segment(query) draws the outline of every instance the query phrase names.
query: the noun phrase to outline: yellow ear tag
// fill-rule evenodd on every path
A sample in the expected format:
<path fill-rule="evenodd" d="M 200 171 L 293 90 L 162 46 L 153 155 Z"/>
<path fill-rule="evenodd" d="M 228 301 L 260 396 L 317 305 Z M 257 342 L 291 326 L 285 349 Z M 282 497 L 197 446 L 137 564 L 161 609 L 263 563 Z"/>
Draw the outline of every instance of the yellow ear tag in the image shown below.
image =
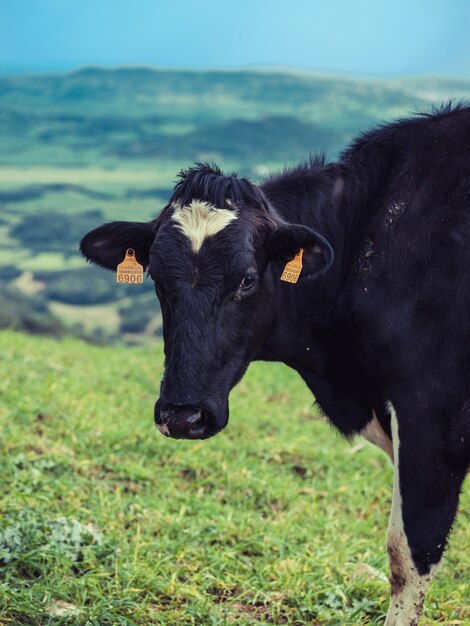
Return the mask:
<path fill-rule="evenodd" d="M 125 258 L 117 267 L 116 282 L 123 284 L 143 284 L 143 266 L 138 263 L 135 257 L 135 251 L 130 247 L 126 252 Z"/>
<path fill-rule="evenodd" d="M 303 257 L 304 249 L 300 247 L 299 251 L 292 260 L 287 263 L 280 278 L 283 281 L 288 282 L 293 284 L 297 283 L 303 267 Z"/>

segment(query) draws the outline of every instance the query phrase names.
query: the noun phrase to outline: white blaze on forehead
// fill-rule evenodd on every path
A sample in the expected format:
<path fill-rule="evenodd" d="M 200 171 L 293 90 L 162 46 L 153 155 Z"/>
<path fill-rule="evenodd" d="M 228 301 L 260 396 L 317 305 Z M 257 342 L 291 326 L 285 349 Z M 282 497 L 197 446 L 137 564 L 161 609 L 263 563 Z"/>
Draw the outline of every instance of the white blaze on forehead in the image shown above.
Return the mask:
<path fill-rule="evenodd" d="M 171 219 L 176 222 L 177 228 L 189 239 L 193 251 L 198 252 L 206 238 L 210 237 L 221 231 L 229 224 L 238 217 L 237 211 L 232 209 L 226 209 L 218 208 L 209 203 L 197 200 L 193 200 L 189 205 L 182 207 L 178 204 L 173 205 L 173 213 Z"/>

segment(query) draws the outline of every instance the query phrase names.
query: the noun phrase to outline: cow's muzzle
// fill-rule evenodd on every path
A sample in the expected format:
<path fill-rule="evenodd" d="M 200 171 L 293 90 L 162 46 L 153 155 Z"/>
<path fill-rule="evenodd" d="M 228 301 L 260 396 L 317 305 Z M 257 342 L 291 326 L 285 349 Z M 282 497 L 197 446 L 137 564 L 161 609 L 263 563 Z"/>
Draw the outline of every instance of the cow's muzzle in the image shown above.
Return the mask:
<path fill-rule="evenodd" d="M 212 436 L 221 430 L 222 427 L 218 426 L 216 418 L 209 411 L 198 405 L 185 405 L 163 404 L 157 401 L 155 408 L 155 423 L 160 432 L 166 436 L 176 439 L 204 439 Z"/>

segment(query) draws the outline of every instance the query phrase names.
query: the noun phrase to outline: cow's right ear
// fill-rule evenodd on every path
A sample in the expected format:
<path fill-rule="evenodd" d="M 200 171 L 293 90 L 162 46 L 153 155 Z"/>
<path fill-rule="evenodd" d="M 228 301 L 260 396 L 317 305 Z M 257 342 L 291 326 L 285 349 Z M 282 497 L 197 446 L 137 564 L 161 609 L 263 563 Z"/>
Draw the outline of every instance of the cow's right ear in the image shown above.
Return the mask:
<path fill-rule="evenodd" d="M 331 266 L 334 259 L 334 255 L 332 247 L 328 241 L 321 235 L 313 229 L 303 225 L 297 224 L 287 224 L 279 227 L 268 237 L 266 244 L 269 258 L 278 261 L 283 266 L 289 261 L 291 261 L 300 248 L 304 248 L 303 263 L 304 267 L 301 276 L 301 280 L 315 278 L 326 272 Z"/>
<path fill-rule="evenodd" d="M 130 248 L 134 249 L 137 261 L 146 268 L 149 263 L 149 252 L 156 235 L 156 229 L 155 222 L 129 222 L 118 221 L 105 224 L 89 232 L 82 240 L 80 244 L 80 250 L 86 258 L 96 264 L 106 268 L 115 270 L 125 257 L 126 250 Z"/>

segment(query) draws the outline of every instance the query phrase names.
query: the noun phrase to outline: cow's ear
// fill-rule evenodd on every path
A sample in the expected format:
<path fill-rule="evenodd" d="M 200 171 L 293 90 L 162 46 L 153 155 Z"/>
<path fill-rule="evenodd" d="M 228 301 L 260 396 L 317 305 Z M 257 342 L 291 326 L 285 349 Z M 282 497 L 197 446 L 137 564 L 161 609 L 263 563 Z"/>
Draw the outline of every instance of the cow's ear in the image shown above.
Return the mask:
<path fill-rule="evenodd" d="M 271 233 L 266 243 L 269 259 L 279 261 L 282 273 L 281 265 L 285 265 L 288 261 L 293 259 L 300 248 L 304 248 L 303 259 L 303 268 L 300 276 L 300 280 L 319 276 L 328 270 L 332 264 L 334 259 L 334 255 L 332 247 L 328 241 L 321 235 L 311 228 L 302 225 L 294 224 L 290 224 L 281 226 Z"/>
<path fill-rule="evenodd" d="M 82 240 L 80 244 L 80 250 L 86 258 L 96 264 L 106 268 L 115 270 L 118 264 L 122 262 L 125 257 L 126 250 L 130 247 L 134 249 L 137 261 L 146 268 L 149 263 L 149 251 L 156 235 L 155 222 L 127 222 L 118 221 L 105 224 L 89 232 Z"/>

